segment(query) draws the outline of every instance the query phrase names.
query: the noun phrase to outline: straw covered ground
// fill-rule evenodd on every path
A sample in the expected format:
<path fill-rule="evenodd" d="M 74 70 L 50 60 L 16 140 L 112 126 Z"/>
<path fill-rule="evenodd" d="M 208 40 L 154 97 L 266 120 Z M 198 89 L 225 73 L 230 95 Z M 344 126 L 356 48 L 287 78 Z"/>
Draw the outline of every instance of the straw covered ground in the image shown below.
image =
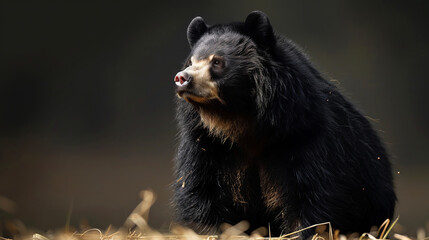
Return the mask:
<path fill-rule="evenodd" d="M 142 201 L 129 216 L 121 227 L 117 228 L 110 226 L 104 230 L 93 228 L 82 229 L 78 231 L 74 231 L 68 222 L 63 229 L 43 233 L 31 231 L 19 226 L 15 226 L 15 234 L 10 238 L 0 236 L 0 240 L 9 240 L 13 239 L 20 240 L 101 240 L 219 240 L 244 240 L 248 239 L 257 240 L 263 240 L 268 239 L 279 240 L 298 239 L 297 233 L 310 228 L 316 228 L 316 233 L 311 240 L 374 240 L 378 239 L 382 240 L 387 239 L 410 240 L 429 240 L 424 229 L 418 230 L 417 235 L 412 237 L 406 236 L 401 234 L 395 233 L 395 226 L 399 218 L 392 222 L 388 219 L 379 229 L 375 229 L 368 233 L 362 235 L 354 234 L 346 236 L 333 231 L 329 222 L 314 225 L 296 232 L 289 233 L 281 236 L 271 236 L 268 229 L 264 228 L 258 229 L 249 235 L 244 234 L 248 227 L 247 222 L 241 222 L 233 226 L 224 224 L 221 235 L 199 235 L 190 229 L 175 225 L 172 225 L 169 233 L 162 233 L 151 228 L 148 223 L 149 213 L 151 207 L 155 201 L 155 195 L 150 191 L 141 191 Z"/>

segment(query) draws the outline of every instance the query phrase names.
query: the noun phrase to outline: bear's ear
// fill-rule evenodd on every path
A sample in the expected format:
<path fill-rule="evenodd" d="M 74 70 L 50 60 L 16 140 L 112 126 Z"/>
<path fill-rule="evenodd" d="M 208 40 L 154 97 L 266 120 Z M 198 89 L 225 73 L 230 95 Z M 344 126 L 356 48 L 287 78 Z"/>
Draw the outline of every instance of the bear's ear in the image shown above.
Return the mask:
<path fill-rule="evenodd" d="M 192 48 L 194 45 L 201 37 L 207 30 L 208 27 L 207 26 L 205 23 L 203 18 L 198 16 L 199 17 L 195 17 L 190 23 L 187 30 L 187 36 L 190 47 Z"/>
<path fill-rule="evenodd" d="M 260 11 L 252 11 L 247 17 L 245 21 L 245 27 L 250 36 L 256 43 L 266 47 L 269 47 L 273 45 L 275 41 L 275 36 L 273 30 L 273 29 L 268 18 L 265 13 L 264 13 Z"/>

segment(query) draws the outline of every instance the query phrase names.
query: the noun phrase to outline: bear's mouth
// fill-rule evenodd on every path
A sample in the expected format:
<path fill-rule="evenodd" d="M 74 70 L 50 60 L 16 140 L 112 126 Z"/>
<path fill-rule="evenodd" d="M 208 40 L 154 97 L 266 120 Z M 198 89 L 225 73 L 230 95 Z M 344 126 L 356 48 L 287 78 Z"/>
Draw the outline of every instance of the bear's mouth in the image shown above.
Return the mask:
<path fill-rule="evenodd" d="M 191 103 L 204 103 L 208 101 L 208 99 L 202 96 L 197 95 L 190 91 L 182 90 L 177 92 L 178 96 L 182 98 Z"/>
<path fill-rule="evenodd" d="M 217 96 L 217 93 L 216 95 L 204 96 L 200 94 L 196 93 L 188 88 L 180 88 L 176 90 L 178 97 L 182 98 L 188 102 L 195 105 L 196 104 L 200 105 L 203 104 L 209 104 L 214 102 L 218 102 L 224 104 L 224 101 Z"/>

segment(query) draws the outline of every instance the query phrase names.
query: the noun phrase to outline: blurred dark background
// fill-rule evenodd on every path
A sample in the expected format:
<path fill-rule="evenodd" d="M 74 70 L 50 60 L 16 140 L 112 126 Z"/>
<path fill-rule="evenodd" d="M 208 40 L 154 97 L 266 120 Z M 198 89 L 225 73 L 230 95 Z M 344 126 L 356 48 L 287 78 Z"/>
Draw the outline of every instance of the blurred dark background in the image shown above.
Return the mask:
<path fill-rule="evenodd" d="M 120 226 L 140 200 L 138 191 L 152 188 L 159 197 L 150 216 L 150 224 L 158 228 L 168 228 L 171 218 L 169 185 L 172 181 L 172 161 L 175 149 L 174 88 L 173 77 L 180 67 L 189 50 L 186 38 L 186 27 L 193 17 L 200 15 L 209 23 L 243 21 L 250 11 L 258 9 L 267 13 L 275 29 L 298 43 L 310 56 L 318 67 L 328 78 L 338 80 L 346 95 L 368 116 L 374 119 L 373 123 L 385 141 L 393 160 L 399 201 L 397 214 L 401 215 L 400 223 L 412 232 L 429 221 L 429 107 L 429 80 L 427 76 L 429 32 L 429 1 L 273 1 L 134 1 L 0 1 L 0 201 L 0 223 L 16 217 L 28 226 L 43 230 L 60 228 L 65 225 L 68 213 L 71 208 L 71 223 L 77 227 L 83 219 L 94 227 L 105 228 L 110 224 Z M 7 207 L 5 198 L 12 200 L 16 207 Z"/>

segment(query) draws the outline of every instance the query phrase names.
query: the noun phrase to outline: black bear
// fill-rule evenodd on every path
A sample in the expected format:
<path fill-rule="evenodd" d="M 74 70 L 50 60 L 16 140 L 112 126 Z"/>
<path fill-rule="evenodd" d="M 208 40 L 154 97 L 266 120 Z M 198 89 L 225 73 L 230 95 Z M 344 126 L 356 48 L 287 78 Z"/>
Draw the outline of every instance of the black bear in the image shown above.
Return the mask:
<path fill-rule="evenodd" d="M 244 22 L 208 26 L 201 17 L 194 18 L 188 26 L 187 36 L 191 51 L 182 70 L 174 78 L 177 93 L 178 148 L 175 163 L 174 203 L 178 222 L 204 233 L 217 231 L 221 223 L 234 224 L 246 219 L 249 223 L 251 230 L 262 226 L 269 227 L 273 236 L 291 232 L 315 224 L 330 221 L 333 227 L 344 233 L 369 231 L 372 226 L 378 226 L 393 215 L 396 199 L 388 156 L 382 143 L 368 121 L 339 91 L 335 85 L 325 79 L 298 47 L 288 39 L 274 32 L 267 16 L 263 12 L 256 11 L 249 14 Z M 300 237 L 308 237 L 311 231 L 307 231 Z"/>

